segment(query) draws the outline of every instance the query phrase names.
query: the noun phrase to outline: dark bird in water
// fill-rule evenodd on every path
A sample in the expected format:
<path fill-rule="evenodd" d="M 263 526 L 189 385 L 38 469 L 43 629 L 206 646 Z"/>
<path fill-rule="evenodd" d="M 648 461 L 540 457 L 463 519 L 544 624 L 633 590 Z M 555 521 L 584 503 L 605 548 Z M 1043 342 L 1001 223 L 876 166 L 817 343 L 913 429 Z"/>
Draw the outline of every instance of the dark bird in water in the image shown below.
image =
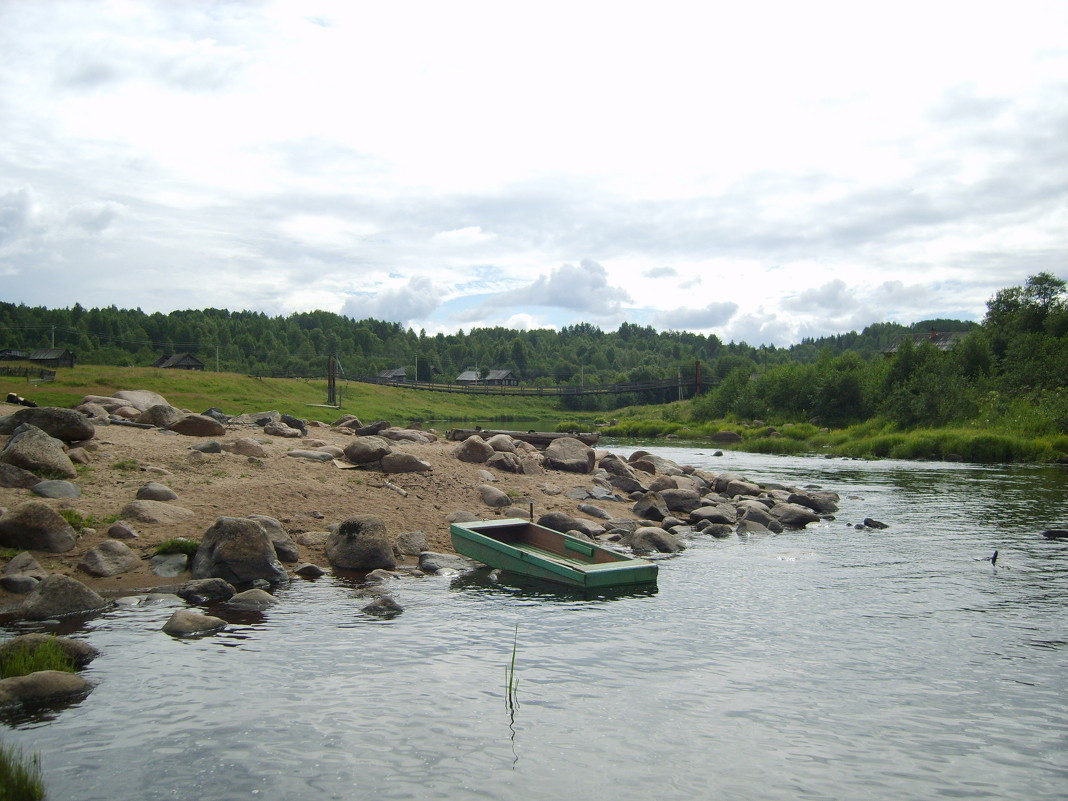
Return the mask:
<path fill-rule="evenodd" d="M 996 566 L 996 564 L 998 556 L 998 552 L 996 549 L 990 559 L 992 566 Z"/>

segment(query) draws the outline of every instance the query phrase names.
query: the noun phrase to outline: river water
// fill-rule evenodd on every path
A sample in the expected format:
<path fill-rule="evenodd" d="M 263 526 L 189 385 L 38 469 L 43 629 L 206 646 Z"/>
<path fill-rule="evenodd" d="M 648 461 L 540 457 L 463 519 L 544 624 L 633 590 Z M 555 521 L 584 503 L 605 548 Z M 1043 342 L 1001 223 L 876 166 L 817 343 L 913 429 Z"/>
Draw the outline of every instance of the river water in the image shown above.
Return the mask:
<path fill-rule="evenodd" d="M 406 611 L 389 621 L 366 617 L 351 579 L 298 580 L 280 593 L 282 604 L 263 615 L 232 615 L 227 632 L 202 639 L 174 639 L 160 632 L 174 602 L 124 605 L 74 630 L 103 652 L 85 672 L 96 690 L 74 706 L 0 725 L 0 742 L 41 754 L 49 798 L 112 801 L 167 799 L 612 799 L 1064 799 L 1068 792 L 1068 543 L 1044 540 L 1039 531 L 1068 524 L 1066 472 L 1057 468 L 778 457 L 677 447 L 647 449 L 702 468 L 840 491 L 838 519 L 779 536 L 718 540 L 698 536 L 682 554 L 662 561 L 658 590 L 594 597 L 446 577 L 398 580 L 393 592 Z M 850 526 L 868 516 L 887 522 L 887 531 L 858 530 Z M 516 644 L 512 704 L 506 678 Z"/>

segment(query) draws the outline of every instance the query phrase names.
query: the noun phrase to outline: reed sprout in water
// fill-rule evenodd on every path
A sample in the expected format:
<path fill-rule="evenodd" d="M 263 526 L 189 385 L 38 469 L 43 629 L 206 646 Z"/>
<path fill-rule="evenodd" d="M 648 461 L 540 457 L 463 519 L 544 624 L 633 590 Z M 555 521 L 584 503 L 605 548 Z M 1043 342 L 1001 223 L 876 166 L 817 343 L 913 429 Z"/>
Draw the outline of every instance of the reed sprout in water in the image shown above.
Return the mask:
<path fill-rule="evenodd" d="M 515 629 L 511 659 L 510 664 L 506 668 L 507 705 L 510 710 L 514 710 L 518 705 L 517 695 L 518 679 L 515 674 L 518 638 L 518 624 L 516 624 Z"/>

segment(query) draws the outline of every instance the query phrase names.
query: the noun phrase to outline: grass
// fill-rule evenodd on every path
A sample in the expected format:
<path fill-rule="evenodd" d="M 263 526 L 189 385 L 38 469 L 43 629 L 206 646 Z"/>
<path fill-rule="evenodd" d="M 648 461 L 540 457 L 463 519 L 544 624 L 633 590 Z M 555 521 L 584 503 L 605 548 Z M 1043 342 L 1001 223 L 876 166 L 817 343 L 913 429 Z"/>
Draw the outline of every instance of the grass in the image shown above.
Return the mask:
<path fill-rule="evenodd" d="M 199 546 L 199 542 L 188 538 L 179 537 L 166 540 L 158 545 L 154 550 L 154 555 L 160 555 L 175 554 L 179 553 L 184 554 L 191 558 L 195 555 Z"/>
<path fill-rule="evenodd" d="M 0 679 L 24 676 L 38 671 L 53 670 L 73 673 L 75 669 L 74 660 L 66 654 L 60 646 L 52 640 L 35 645 L 17 646 L 7 652 L 0 663 Z"/>
<path fill-rule="evenodd" d="M 27 759 L 23 755 L 21 749 L 7 746 L 0 743 L 0 801 L 39 801 L 45 797 L 45 791 L 39 753 Z"/>
<path fill-rule="evenodd" d="M 78 532 L 82 532 L 87 528 L 98 528 L 105 525 L 109 525 L 119 519 L 119 515 L 114 515 L 103 518 L 96 518 L 94 515 L 84 516 L 78 511 L 71 509 L 57 509 L 58 512 L 70 526 Z"/>
<path fill-rule="evenodd" d="M 145 389 L 158 393 L 174 406 L 200 412 L 215 406 L 232 415 L 274 410 L 301 418 L 331 423 L 345 413 L 353 414 L 366 422 L 383 418 L 400 425 L 412 422 L 529 422 L 561 419 L 559 400 L 554 398 L 496 395 L 452 394 L 354 382 L 338 381 L 342 408 L 325 407 L 328 383 L 324 380 L 260 378 L 234 373 L 221 373 L 94 365 L 80 365 L 74 368 L 58 370 L 55 381 L 35 386 L 29 395 L 41 406 L 75 407 L 88 394 L 108 396 L 119 390 Z M 0 376 L 0 391 L 26 393 L 25 385 Z"/>
<path fill-rule="evenodd" d="M 518 624 L 516 623 L 510 664 L 506 668 L 506 684 L 507 696 L 506 703 L 509 710 L 514 711 L 518 706 L 517 692 L 518 686 L 518 679 L 515 674 L 518 638 Z"/>

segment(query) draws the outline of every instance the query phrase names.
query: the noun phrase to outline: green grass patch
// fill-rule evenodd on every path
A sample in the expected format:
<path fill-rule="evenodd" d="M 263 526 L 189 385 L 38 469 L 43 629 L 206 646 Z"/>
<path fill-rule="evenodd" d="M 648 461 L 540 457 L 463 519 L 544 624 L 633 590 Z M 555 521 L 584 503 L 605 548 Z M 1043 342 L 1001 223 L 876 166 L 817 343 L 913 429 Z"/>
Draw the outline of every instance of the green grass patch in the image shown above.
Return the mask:
<path fill-rule="evenodd" d="M 167 540 L 157 545 L 154 551 L 154 555 L 163 555 L 180 553 L 186 555 L 191 558 L 195 555 L 199 546 L 199 542 L 189 538 L 180 537 Z"/>
<path fill-rule="evenodd" d="M 54 640 L 32 645 L 17 646 L 6 651 L 0 663 L 0 679 L 24 676 L 38 671 L 51 670 L 75 673 L 75 663 Z"/>
<path fill-rule="evenodd" d="M 45 791 L 39 753 L 31 757 L 25 757 L 20 749 L 0 744 L 0 801 L 39 801 L 45 797 Z"/>
<path fill-rule="evenodd" d="M 109 525 L 119 519 L 119 515 L 114 515 L 103 518 L 98 518 L 92 515 L 86 516 L 76 510 L 70 509 L 57 509 L 58 512 L 70 526 L 78 532 L 81 532 L 88 528 L 98 528 L 104 525 Z"/>
<path fill-rule="evenodd" d="M 122 460 L 119 460 L 111 464 L 111 468 L 123 472 L 127 472 L 137 470 L 139 469 L 139 463 L 133 459 L 126 459 Z"/>

